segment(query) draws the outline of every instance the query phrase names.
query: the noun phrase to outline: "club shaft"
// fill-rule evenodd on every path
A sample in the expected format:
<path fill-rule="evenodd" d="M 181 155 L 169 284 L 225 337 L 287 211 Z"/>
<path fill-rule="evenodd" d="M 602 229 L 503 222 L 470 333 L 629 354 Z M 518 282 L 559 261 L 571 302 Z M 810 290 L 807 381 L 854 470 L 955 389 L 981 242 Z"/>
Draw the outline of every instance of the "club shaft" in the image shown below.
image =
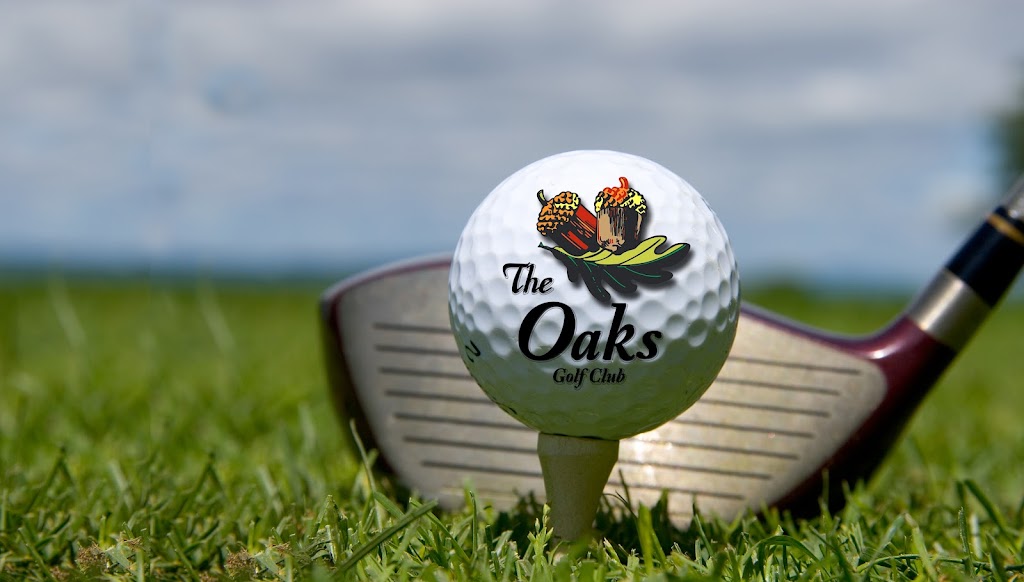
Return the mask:
<path fill-rule="evenodd" d="M 912 304 L 907 313 L 908 318 L 930 336 L 955 351 L 961 350 L 1013 282 L 1024 263 L 1024 177 L 1011 190 L 1001 205 L 992 211 Z"/>

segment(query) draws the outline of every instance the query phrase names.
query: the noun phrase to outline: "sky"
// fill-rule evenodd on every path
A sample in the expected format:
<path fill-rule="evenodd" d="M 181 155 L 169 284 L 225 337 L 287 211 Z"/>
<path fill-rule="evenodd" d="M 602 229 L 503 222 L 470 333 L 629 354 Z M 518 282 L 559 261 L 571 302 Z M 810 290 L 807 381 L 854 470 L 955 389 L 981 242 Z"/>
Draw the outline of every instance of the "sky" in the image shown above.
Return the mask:
<path fill-rule="evenodd" d="M 1011 104 L 1024 78 L 1024 2 L 918 0 L 675 2 L 474 2 L 398 0 L 392 2 L 0 1 L 0 260 L 60 267 L 125 265 L 263 274 L 308 270 L 323 276 L 412 256 L 451 250 L 475 205 L 506 176 L 538 158 L 574 149 L 613 149 L 641 155 L 670 168 L 696 187 L 720 217 L 732 241 L 743 277 L 851 284 L 919 285 L 932 275 L 998 197 L 991 133 L 993 115 Z"/>

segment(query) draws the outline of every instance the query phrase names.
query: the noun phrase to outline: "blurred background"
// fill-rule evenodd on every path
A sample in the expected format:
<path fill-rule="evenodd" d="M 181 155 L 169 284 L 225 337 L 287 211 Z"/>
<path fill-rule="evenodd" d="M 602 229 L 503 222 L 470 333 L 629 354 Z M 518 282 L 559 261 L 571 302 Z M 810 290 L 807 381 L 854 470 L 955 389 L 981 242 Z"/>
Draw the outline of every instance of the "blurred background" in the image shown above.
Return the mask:
<path fill-rule="evenodd" d="M 825 288 L 908 290 L 923 284 L 999 196 L 1020 153 L 1024 4 L 1009 1 L 713 2 L 541 2 L 491 3 L 398 1 L 385 3 L 139 1 L 0 3 L 0 270 L 331 278 L 398 258 L 451 250 L 475 205 L 501 180 L 528 162 L 565 150 L 602 147 L 635 153 L 662 163 L 692 183 L 709 201 L 729 230 L 744 277 L 750 281 L 793 281 Z"/>

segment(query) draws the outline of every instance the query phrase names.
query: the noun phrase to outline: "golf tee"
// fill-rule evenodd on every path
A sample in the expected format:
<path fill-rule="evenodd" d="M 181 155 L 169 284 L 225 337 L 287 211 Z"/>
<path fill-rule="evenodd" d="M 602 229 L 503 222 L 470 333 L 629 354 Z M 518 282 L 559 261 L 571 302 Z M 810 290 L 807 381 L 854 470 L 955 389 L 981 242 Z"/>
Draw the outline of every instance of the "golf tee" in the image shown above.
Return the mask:
<path fill-rule="evenodd" d="M 565 540 L 579 540 L 590 533 L 602 493 L 612 469 L 618 460 L 619 441 L 564 436 L 539 433 L 537 447 L 543 474 L 547 500 L 550 507 L 550 524 L 556 537 Z"/>

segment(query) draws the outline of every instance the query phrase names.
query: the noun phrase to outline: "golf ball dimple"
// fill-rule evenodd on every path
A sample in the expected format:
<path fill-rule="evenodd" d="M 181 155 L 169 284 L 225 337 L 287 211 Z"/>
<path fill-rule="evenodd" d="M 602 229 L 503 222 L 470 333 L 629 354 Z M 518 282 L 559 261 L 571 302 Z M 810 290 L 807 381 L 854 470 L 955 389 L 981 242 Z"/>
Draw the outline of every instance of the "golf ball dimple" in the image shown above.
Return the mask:
<path fill-rule="evenodd" d="M 611 151 L 576 151 L 545 158 L 511 175 L 490 193 L 471 216 L 455 250 L 449 282 L 449 306 L 452 327 L 466 367 L 490 399 L 528 426 L 545 433 L 619 440 L 651 429 L 677 416 L 697 400 L 714 379 L 725 360 L 735 335 L 739 306 L 739 280 L 732 250 L 721 223 L 696 191 L 674 173 L 644 158 Z"/>

